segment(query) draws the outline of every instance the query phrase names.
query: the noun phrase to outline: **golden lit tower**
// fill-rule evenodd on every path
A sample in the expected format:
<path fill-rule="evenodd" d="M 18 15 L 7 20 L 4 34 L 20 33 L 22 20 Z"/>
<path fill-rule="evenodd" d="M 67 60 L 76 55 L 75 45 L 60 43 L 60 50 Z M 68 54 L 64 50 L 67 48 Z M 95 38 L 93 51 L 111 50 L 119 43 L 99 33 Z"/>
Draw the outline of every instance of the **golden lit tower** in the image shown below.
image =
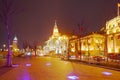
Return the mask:
<path fill-rule="evenodd" d="M 68 40 L 67 36 L 63 35 L 62 37 L 61 34 L 59 32 L 56 20 L 54 24 L 53 32 L 52 36 L 50 36 L 49 40 L 47 40 L 45 45 L 44 48 L 44 53 L 46 53 L 53 52 L 50 54 L 63 54 L 67 52 L 67 44 Z"/>
<path fill-rule="evenodd" d="M 15 36 L 13 40 L 13 44 L 12 45 L 13 51 L 18 51 L 18 40 L 16 36 Z"/>
<path fill-rule="evenodd" d="M 53 31 L 53 35 L 54 37 L 58 37 L 59 35 L 59 33 L 56 20 L 55 19 L 55 23 Z"/>

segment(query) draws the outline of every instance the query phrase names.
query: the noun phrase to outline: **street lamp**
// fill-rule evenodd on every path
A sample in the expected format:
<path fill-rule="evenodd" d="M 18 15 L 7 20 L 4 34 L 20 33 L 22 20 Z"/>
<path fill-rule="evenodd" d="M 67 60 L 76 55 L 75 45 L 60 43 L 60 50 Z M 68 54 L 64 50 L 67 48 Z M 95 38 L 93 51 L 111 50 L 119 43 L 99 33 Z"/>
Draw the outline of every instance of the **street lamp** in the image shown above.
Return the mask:
<path fill-rule="evenodd" d="M 7 45 L 3 44 L 3 51 L 5 51 L 6 46 Z"/>

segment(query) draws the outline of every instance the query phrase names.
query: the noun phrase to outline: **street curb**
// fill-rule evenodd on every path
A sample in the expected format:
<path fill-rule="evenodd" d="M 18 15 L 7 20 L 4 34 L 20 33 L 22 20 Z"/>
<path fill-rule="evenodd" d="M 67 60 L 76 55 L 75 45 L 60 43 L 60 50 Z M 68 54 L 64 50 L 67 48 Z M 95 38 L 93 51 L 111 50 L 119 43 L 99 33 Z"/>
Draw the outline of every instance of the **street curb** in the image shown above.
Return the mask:
<path fill-rule="evenodd" d="M 66 61 L 73 62 L 82 64 L 92 66 L 103 68 L 112 70 L 119 71 L 120 71 L 120 69 L 111 67 L 103 66 L 99 64 L 92 63 L 88 63 L 82 62 L 78 60 L 74 61 L 76 60 L 63 60 Z"/>

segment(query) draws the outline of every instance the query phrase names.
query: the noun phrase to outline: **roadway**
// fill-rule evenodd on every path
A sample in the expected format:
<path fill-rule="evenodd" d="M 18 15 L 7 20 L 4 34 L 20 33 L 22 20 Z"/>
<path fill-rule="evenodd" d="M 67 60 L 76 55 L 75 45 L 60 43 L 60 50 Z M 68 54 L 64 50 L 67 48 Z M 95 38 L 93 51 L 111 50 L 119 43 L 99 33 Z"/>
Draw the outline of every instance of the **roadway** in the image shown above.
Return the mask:
<path fill-rule="evenodd" d="M 0 80 L 120 80 L 120 72 L 118 71 L 111 70 L 103 68 L 87 65 L 73 62 L 63 61 L 62 60 L 58 58 L 44 57 L 32 57 L 30 58 L 13 58 L 13 66 L 11 67 L 7 67 L 1 66 L 0 69 Z"/>

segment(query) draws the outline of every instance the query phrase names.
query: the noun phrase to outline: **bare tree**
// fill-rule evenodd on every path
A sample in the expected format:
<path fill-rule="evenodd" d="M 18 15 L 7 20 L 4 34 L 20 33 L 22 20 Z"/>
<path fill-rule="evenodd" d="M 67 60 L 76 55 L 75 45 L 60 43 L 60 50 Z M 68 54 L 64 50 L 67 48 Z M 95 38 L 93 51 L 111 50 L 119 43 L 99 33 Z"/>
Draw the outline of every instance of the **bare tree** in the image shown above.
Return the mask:
<path fill-rule="evenodd" d="M 26 53 L 26 49 L 29 45 L 30 44 L 26 41 L 24 41 L 22 46 Z"/>
<path fill-rule="evenodd" d="M 33 49 L 35 52 L 35 56 L 37 56 L 37 48 L 38 42 L 36 41 L 34 41 L 33 45 Z"/>
<path fill-rule="evenodd" d="M 33 47 L 28 41 L 23 41 L 22 46 L 25 51 L 26 53 L 27 51 L 27 49 L 28 47 L 31 52 L 33 48 Z"/>
<path fill-rule="evenodd" d="M 10 47 L 10 36 L 9 25 L 10 15 L 14 13 L 15 10 L 13 10 L 13 0 L 2 0 L 0 1 L 1 5 L 0 3 L 1 6 L 0 11 L 1 9 L 0 13 L 1 11 L 0 16 L 1 20 L 2 20 L 6 28 L 7 34 L 7 38 L 8 52 L 7 57 L 6 66 L 10 67 L 11 65 L 12 67 L 12 56 L 11 58 L 12 55 Z"/>

